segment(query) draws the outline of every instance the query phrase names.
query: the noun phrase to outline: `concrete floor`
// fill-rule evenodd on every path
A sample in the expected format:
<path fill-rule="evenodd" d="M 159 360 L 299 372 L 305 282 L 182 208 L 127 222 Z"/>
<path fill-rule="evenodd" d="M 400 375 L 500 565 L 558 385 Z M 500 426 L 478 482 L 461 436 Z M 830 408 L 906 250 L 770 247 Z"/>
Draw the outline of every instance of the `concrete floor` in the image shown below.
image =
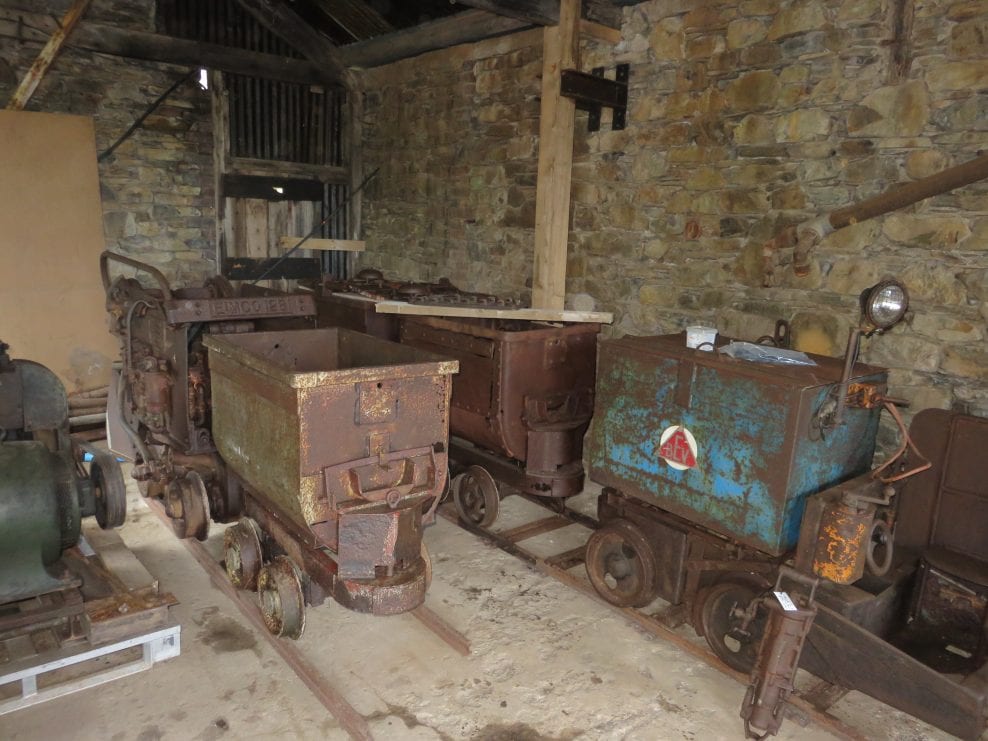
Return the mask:
<path fill-rule="evenodd" d="M 589 739 L 743 739 L 739 710 L 743 687 L 663 640 L 642 632 L 614 612 L 544 576 L 441 519 L 425 536 L 435 567 L 428 605 L 471 639 L 472 655 L 460 657 L 411 616 L 377 618 L 355 614 L 332 603 L 308 611 L 306 633 L 297 644 L 368 721 L 376 739 L 482 739 L 486 741 Z M 213 587 L 197 562 L 135 495 L 121 537 L 165 589 L 180 599 L 173 614 L 182 624 L 182 655 L 139 675 L 0 717 L 0 739 L 151 741 L 159 739 L 344 739 L 345 732 L 220 591 Z M 946 735 L 854 692 L 835 706 L 834 714 L 859 728 L 866 737 L 878 739 L 947 739 Z M 538 549 L 556 553 L 580 541 L 578 527 L 542 536 Z M 788 721 L 778 739 L 830 739 L 823 729 Z M 507 527 L 527 520 L 529 502 L 508 498 L 498 526 Z M 222 536 L 216 526 L 208 543 L 218 557 Z M 592 496 L 584 493 L 582 507 L 592 507 Z"/>

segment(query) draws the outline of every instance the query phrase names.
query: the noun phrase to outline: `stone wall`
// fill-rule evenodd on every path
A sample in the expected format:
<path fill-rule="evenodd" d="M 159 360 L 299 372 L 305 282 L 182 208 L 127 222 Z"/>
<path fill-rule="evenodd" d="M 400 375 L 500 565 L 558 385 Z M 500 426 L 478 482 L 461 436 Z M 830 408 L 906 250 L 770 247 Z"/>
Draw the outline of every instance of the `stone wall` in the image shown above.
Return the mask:
<path fill-rule="evenodd" d="M 762 287 L 762 245 L 781 228 L 974 157 L 988 142 L 988 5 L 978 0 L 916 0 L 910 68 L 898 79 L 893 71 L 893 0 L 848 0 L 830 3 L 802 0 L 653 0 L 625 10 L 621 44 L 584 43 L 582 68 L 631 63 L 629 126 L 611 132 L 607 113 L 601 133 L 587 134 L 585 113 L 577 116 L 567 296 L 587 292 L 617 318 L 611 333 L 647 334 L 677 330 L 694 321 L 716 323 L 722 333 L 750 339 L 771 332 L 776 318 L 789 319 L 800 347 L 840 355 L 863 288 L 885 275 L 898 275 L 912 292 L 912 315 L 888 336 L 865 341 L 863 359 L 892 367 L 892 392 L 913 402 L 913 408 L 958 407 L 988 415 L 988 183 L 981 183 L 837 232 L 816 249 L 811 274 L 800 279 L 784 268 L 775 287 Z M 383 171 L 364 199 L 367 248 L 361 263 L 414 279 L 446 275 L 464 287 L 529 297 L 533 235 L 541 34 L 537 31 L 406 60 L 368 73 L 365 159 Z"/>
<path fill-rule="evenodd" d="M 160 267 L 177 285 L 196 283 L 216 272 L 211 113 L 210 95 L 194 82 L 182 86 L 107 160 L 99 165 L 107 247 Z M 98 153 L 113 143 L 173 81 L 186 72 L 184 68 L 129 60 L 64 47 L 25 109 L 93 116 Z M 141 30 L 154 30 L 154 3 L 150 0 L 94 0 L 84 19 Z M 0 42 L 0 100 L 7 100 L 40 51 L 40 44 L 4 38 Z M 40 3 L 0 0 L 0 5 L 60 17 L 71 4 L 68 0 L 48 0 Z"/>

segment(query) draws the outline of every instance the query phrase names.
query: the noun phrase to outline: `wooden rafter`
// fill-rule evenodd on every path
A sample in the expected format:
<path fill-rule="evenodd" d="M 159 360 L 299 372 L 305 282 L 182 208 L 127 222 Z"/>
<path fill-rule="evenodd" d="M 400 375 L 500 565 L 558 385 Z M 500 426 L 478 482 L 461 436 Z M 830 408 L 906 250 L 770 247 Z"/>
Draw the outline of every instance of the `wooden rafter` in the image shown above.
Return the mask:
<path fill-rule="evenodd" d="M 303 19 L 289 5 L 279 3 L 274 0 L 237 0 L 238 4 L 264 26 L 295 48 L 309 60 L 323 66 L 348 89 L 355 89 L 357 82 L 355 76 L 343 61 L 337 48 L 324 36 Z"/>
<path fill-rule="evenodd" d="M 520 20 L 536 25 L 550 26 L 560 24 L 560 0 L 457 0 L 458 3 L 495 14 Z M 578 16 L 583 15 L 588 20 L 613 28 L 619 28 L 621 23 L 621 10 L 606 0 L 585 0 L 581 3 L 583 11 L 577 10 Z"/>
<path fill-rule="evenodd" d="M 59 28 L 55 31 L 40 52 L 38 57 L 24 77 L 8 103 L 7 110 L 22 110 L 37 88 L 46 72 L 87 9 L 93 0 L 77 0 L 63 18 Z"/>
<path fill-rule="evenodd" d="M 341 47 L 340 53 L 343 60 L 348 66 L 368 68 L 378 66 L 418 55 L 426 52 L 514 32 L 530 27 L 531 23 L 478 10 L 469 10 L 392 33 Z"/>
<path fill-rule="evenodd" d="M 393 32 L 394 28 L 384 17 L 362 0 L 309 0 L 318 13 L 319 13 L 341 29 L 355 41 L 360 41 L 380 35 Z"/>
<path fill-rule="evenodd" d="M 338 78 L 331 76 L 322 65 L 310 61 L 294 59 L 202 42 L 176 38 L 158 34 L 122 29 L 117 27 L 81 21 L 66 44 L 71 47 L 126 58 L 172 64 L 188 67 L 204 67 L 253 77 L 311 84 L 332 84 L 338 82 Z M 2 8 L 0 12 L 0 37 L 45 43 L 47 33 L 55 30 L 56 24 L 49 16 Z"/>

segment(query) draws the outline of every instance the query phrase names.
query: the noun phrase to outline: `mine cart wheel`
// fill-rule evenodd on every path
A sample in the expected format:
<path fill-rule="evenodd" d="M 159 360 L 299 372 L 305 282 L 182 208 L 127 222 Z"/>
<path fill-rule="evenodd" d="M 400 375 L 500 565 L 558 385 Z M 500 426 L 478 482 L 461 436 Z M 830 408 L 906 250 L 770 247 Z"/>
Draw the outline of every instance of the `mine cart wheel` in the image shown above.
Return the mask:
<path fill-rule="evenodd" d="M 428 591 L 432 583 L 433 571 L 432 560 L 425 543 L 422 541 L 420 548 L 421 558 L 424 564 L 424 574 L 426 591 Z"/>
<path fill-rule="evenodd" d="M 94 456 L 89 477 L 93 490 L 95 506 L 95 515 L 97 522 L 102 529 L 110 529 L 123 525 L 126 519 L 126 485 L 119 467 L 111 454 L 101 453 Z"/>
<path fill-rule="evenodd" d="M 454 502 L 460 519 L 470 524 L 483 528 L 488 527 L 496 521 L 499 511 L 499 497 L 497 485 L 490 473 L 482 466 L 474 465 L 455 477 L 452 484 Z"/>
<path fill-rule="evenodd" d="M 698 595 L 700 624 L 698 630 L 704 637 L 716 656 L 733 669 L 746 674 L 754 667 L 765 627 L 767 616 L 764 608 L 760 608 L 747 627 L 743 628 L 744 614 L 750 604 L 761 594 L 753 585 L 732 581 L 723 581 L 715 584 Z"/>
<path fill-rule="evenodd" d="M 656 565 L 653 552 L 644 533 L 633 523 L 624 519 L 615 519 L 594 532 L 587 542 L 586 561 L 587 573 L 594 588 L 603 598 L 612 604 L 624 607 L 642 607 L 654 600 L 656 593 Z"/>
<path fill-rule="evenodd" d="M 261 569 L 257 581 L 257 586 L 261 610 L 266 627 L 275 636 L 296 639 L 302 635 L 305 623 L 305 610 L 303 593 L 299 575 L 292 561 L 286 556 L 279 556 Z"/>
<path fill-rule="evenodd" d="M 171 519 L 173 530 L 177 536 L 182 539 L 193 537 L 201 541 L 206 539 L 209 529 L 209 504 L 205 486 L 199 474 L 194 471 L 188 471 L 184 478 L 174 480 L 169 484 L 166 494 L 166 511 Z"/>
<path fill-rule="evenodd" d="M 865 557 L 865 562 L 869 572 L 876 576 L 885 576 L 891 568 L 893 557 L 893 534 L 888 522 L 882 519 L 875 519 L 871 526 L 867 541 Z"/>
<path fill-rule="evenodd" d="M 258 577 L 263 561 L 263 554 L 259 534 L 259 529 L 255 521 L 249 518 L 242 518 L 239 522 L 227 529 L 224 534 L 224 555 L 226 571 L 231 582 L 238 588 L 253 591 L 257 589 Z"/>

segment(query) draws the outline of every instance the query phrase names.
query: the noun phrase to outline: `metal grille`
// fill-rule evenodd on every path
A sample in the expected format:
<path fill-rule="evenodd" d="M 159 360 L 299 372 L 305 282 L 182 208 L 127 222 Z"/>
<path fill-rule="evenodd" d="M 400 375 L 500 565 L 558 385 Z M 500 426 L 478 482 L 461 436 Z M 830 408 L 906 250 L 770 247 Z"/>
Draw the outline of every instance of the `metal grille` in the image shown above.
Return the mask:
<path fill-rule="evenodd" d="M 342 114 L 345 104 L 345 92 L 298 84 L 255 79 L 231 74 L 225 76 L 229 97 L 231 154 L 236 157 L 244 157 L 320 165 L 342 166 Z"/>

